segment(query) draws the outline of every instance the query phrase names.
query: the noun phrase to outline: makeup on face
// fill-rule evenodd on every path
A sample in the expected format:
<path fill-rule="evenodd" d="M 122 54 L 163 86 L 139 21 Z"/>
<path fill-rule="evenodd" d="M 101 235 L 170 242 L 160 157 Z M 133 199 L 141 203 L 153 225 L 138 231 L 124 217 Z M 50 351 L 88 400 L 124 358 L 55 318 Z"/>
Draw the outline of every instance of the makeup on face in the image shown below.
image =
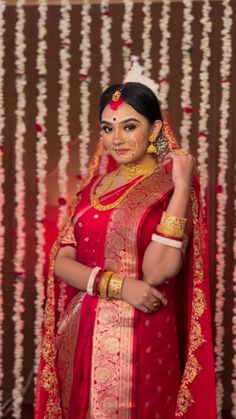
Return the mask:
<path fill-rule="evenodd" d="M 101 120 L 102 140 L 105 148 L 119 163 L 123 164 L 142 159 L 145 155 L 150 133 L 150 126 L 145 117 L 134 110 L 130 105 L 123 103 L 116 112 L 114 111 L 108 106 L 104 109 Z"/>

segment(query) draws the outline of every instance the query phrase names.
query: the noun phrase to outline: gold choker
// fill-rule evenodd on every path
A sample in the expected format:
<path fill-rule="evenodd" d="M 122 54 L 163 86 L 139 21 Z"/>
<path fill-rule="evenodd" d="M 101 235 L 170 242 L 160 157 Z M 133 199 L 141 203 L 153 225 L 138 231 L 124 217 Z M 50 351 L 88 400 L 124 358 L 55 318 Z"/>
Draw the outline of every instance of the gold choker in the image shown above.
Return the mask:
<path fill-rule="evenodd" d="M 122 165 L 120 168 L 120 172 L 124 177 L 127 182 L 129 182 L 133 179 L 138 176 L 146 176 L 150 175 L 155 169 L 156 167 L 156 163 L 153 159 L 152 161 L 145 164 L 140 164 L 140 165 L 132 163 L 126 165 Z"/>

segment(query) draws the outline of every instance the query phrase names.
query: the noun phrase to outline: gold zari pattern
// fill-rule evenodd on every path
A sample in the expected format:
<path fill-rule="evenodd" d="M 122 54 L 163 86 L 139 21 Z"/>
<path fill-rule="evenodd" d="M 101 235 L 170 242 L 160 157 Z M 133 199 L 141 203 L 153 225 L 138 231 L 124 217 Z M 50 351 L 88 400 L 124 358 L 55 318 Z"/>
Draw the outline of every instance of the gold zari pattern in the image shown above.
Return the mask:
<path fill-rule="evenodd" d="M 94 332 L 90 408 L 92 417 L 102 419 L 110 418 L 115 419 L 130 419 L 132 383 L 133 359 L 133 332 L 134 308 L 122 300 L 110 300 L 100 299 L 97 309 L 97 315 Z M 120 206 L 112 212 L 105 242 L 105 269 L 110 271 L 117 272 L 121 275 L 133 278 L 137 278 L 137 233 L 141 215 L 149 208 L 163 199 L 173 188 L 173 183 L 169 176 L 154 172 L 152 176 L 148 177 L 141 183 L 137 185 L 134 191 L 130 193 L 127 201 L 123 201 Z M 156 189 L 152 188 L 155 183 Z"/>
<path fill-rule="evenodd" d="M 205 341 L 199 320 L 205 311 L 207 307 L 204 292 L 200 287 L 203 280 L 203 262 L 201 252 L 201 245 L 200 228 L 198 218 L 198 201 L 194 189 L 192 189 L 191 196 L 193 223 L 193 243 L 194 249 L 193 256 L 193 294 L 192 311 L 189 336 L 189 346 L 186 363 L 177 400 L 177 405 L 175 415 L 177 417 L 183 417 L 194 402 L 191 392 L 190 386 L 201 370 L 201 366 L 198 361 L 196 351 Z"/>
<path fill-rule="evenodd" d="M 66 237 L 71 226 L 71 217 L 78 202 L 77 198 L 73 203 L 70 211 L 66 219 L 60 234 L 52 248 L 50 255 L 50 267 L 47 285 L 47 301 L 45 309 L 44 324 L 44 332 L 42 340 L 42 357 L 44 364 L 41 375 L 40 380 L 42 387 L 44 388 L 48 395 L 44 419 L 62 419 L 61 402 L 58 388 L 59 389 L 56 367 L 55 367 L 57 352 L 56 354 L 55 331 L 56 322 L 55 315 L 55 309 L 56 303 L 55 299 L 54 278 L 54 265 L 57 253 L 60 248 L 61 240 Z"/>

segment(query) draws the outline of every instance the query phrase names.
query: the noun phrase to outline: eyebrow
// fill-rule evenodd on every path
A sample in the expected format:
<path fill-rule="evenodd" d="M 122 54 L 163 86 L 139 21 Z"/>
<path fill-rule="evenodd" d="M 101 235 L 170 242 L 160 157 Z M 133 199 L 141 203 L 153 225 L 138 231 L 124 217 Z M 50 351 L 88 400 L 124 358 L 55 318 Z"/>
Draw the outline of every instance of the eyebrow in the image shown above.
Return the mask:
<path fill-rule="evenodd" d="M 119 122 L 123 124 L 130 122 L 138 122 L 138 123 L 142 122 L 135 118 L 129 118 L 127 119 L 126 119 L 122 121 L 123 120 L 119 121 Z M 112 125 L 113 123 L 114 122 L 105 121 L 107 120 L 102 120 L 101 123 Z"/>

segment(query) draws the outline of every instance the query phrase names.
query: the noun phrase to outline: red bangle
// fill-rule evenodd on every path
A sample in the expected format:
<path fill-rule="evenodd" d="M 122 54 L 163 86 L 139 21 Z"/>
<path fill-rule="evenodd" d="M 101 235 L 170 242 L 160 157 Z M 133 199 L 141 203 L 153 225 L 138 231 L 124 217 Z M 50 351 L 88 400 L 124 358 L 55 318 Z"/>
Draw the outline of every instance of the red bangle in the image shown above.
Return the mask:
<path fill-rule="evenodd" d="M 182 238 L 178 238 L 162 233 L 158 232 L 157 234 L 160 236 L 171 239 L 177 241 L 181 242 L 182 241 L 184 240 Z"/>
<path fill-rule="evenodd" d="M 95 279 L 93 289 L 94 295 L 98 295 L 98 290 L 100 281 L 102 276 L 104 272 L 104 270 L 100 270 L 97 274 Z"/>

